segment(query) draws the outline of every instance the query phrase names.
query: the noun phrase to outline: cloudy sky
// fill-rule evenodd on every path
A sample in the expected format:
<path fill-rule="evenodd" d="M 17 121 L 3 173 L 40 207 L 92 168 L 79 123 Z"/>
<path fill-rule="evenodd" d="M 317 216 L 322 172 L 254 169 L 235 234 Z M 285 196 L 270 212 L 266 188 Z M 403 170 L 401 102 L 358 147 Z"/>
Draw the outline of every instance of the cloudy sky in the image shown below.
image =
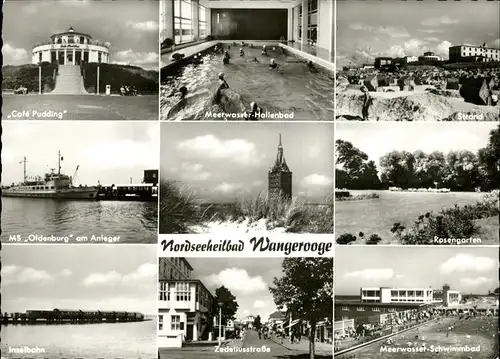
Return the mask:
<path fill-rule="evenodd" d="M 54 0 L 7 0 L 3 5 L 3 65 L 17 65 L 31 63 L 31 52 L 32 46 L 38 43 L 50 40 L 52 34 L 63 32 L 73 27 L 75 31 L 89 34 L 93 39 L 111 43 L 111 62 L 116 63 L 133 65 L 148 69 L 158 69 L 158 46 L 159 39 L 158 34 L 159 4 L 157 0 L 147 0 L 143 1 L 133 0 L 122 1 L 66 0 L 62 1 Z"/>
<path fill-rule="evenodd" d="M 269 314 L 277 310 L 270 292 L 268 288 L 272 283 L 274 277 L 281 277 L 282 273 L 281 266 L 282 258 L 240 258 L 236 259 L 220 258 L 187 258 L 194 269 L 193 274 L 193 278 L 200 279 L 210 292 L 215 295 L 215 289 L 223 285 L 229 289 L 236 297 L 239 307 L 237 314 L 237 319 L 243 319 L 249 315 L 260 315 L 264 323 L 268 320 Z"/>
<path fill-rule="evenodd" d="M 333 167 L 333 149 L 333 124 L 291 123 L 267 123 L 265 127 L 260 124 L 232 123 L 162 123 L 161 132 L 161 178 L 178 180 L 192 187 L 201 199 L 208 201 L 231 201 L 237 196 L 256 196 L 260 192 L 267 193 L 268 172 L 275 162 L 280 133 L 281 133 L 285 159 L 293 174 L 292 183 L 292 195 L 301 197 L 316 203 L 321 202 L 332 191 Z"/>
<path fill-rule="evenodd" d="M 337 6 L 337 66 L 348 65 L 351 61 L 355 64 L 370 63 L 378 56 L 388 56 L 393 57 L 422 55 L 426 51 L 432 51 L 448 60 L 448 47 L 462 43 L 480 45 L 486 43 L 491 47 L 500 48 L 500 25 L 498 19 L 500 7 L 500 2 L 494 1 L 338 1 Z"/>
<path fill-rule="evenodd" d="M 439 290 L 445 282 L 450 285 L 452 289 L 461 291 L 463 293 L 486 294 L 498 287 L 499 279 L 499 266 L 498 251 L 487 247 L 471 247 L 463 248 L 455 246 L 431 246 L 425 247 L 409 246 L 338 246 L 336 254 L 335 283 L 335 295 L 359 295 L 359 290 L 361 286 L 380 287 L 431 287 Z"/>
<path fill-rule="evenodd" d="M 72 176 L 79 164 L 76 185 L 97 185 L 98 180 L 102 185 L 111 184 L 129 184 L 131 176 L 134 183 L 142 183 L 144 169 L 158 169 L 158 150 L 159 146 L 158 123 L 144 122 L 105 122 L 91 121 L 87 122 L 53 121 L 32 122 L 24 121 L 3 121 L 2 147 L 2 184 L 9 184 L 22 181 L 23 177 L 23 157 L 27 157 L 27 176 L 42 176 L 52 168 L 57 169 L 57 152 L 60 151 L 63 158 L 61 164 L 63 173 Z"/>
<path fill-rule="evenodd" d="M 366 153 L 378 166 L 380 158 L 385 154 L 394 150 L 412 152 L 420 149 L 427 153 L 437 150 L 446 153 L 452 150 L 469 150 L 475 153 L 487 145 L 490 131 L 496 128 L 499 124 L 488 122 L 407 122 L 346 123 L 336 123 L 336 138 L 351 142 L 356 147 Z"/>
<path fill-rule="evenodd" d="M 40 245 L 36 246 L 6 245 L 2 247 L 2 310 L 9 312 L 23 312 L 28 309 L 50 310 L 55 308 L 64 309 L 134 311 L 150 314 L 156 313 L 157 270 L 156 245 L 109 245 L 89 246 L 67 245 Z"/>

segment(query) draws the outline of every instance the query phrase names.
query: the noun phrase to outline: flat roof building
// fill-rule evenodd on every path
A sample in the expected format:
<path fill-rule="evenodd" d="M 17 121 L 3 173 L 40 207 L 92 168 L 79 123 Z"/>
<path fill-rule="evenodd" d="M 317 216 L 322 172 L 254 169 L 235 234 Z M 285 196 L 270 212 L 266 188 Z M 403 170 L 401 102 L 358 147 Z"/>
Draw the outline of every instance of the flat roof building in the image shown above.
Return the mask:
<path fill-rule="evenodd" d="M 493 48 L 489 48 L 485 46 L 467 45 L 461 44 L 463 45 L 458 45 L 449 47 L 449 62 L 468 62 L 473 61 L 477 62 L 500 61 L 500 49 Z"/>
<path fill-rule="evenodd" d="M 426 309 L 429 305 L 424 303 L 389 303 L 352 301 L 339 299 L 335 298 L 335 307 L 334 318 L 336 322 L 354 319 L 356 325 L 368 323 L 373 324 L 382 324 L 390 317 L 396 316 L 401 318 L 406 317 L 420 310 Z"/>
<path fill-rule="evenodd" d="M 414 303 L 437 304 L 441 304 L 445 306 L 452 306 L 460 304 L 461 300 L 460 292 L 451 290 L 449 285 L 445 284 L 441 290 L 435 290 L 431 288 L 402 288 L 380 287 L 364 287 L 360 288 L 360 301 L 366 303 Z"/>

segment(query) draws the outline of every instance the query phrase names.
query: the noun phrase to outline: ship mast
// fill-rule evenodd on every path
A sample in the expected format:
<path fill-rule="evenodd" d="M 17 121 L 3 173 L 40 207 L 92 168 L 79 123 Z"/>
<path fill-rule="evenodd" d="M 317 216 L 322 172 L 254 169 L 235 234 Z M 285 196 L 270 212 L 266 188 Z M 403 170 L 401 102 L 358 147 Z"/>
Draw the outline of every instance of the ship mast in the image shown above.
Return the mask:
<path fill-rule="evenodd" d="M 59 150 L 58 152 L 58 175 L 62 174 L 61 173 L 61 154 Z"/>
<path fill-rule="evenodd" d="M 23 157 L 23 160 L 18 163 L 23 163 L 23 182 L 26 182 L 27 175 L 25 174 L 27 173 L 26 168 L 27 158 L 25 157 Z"/>

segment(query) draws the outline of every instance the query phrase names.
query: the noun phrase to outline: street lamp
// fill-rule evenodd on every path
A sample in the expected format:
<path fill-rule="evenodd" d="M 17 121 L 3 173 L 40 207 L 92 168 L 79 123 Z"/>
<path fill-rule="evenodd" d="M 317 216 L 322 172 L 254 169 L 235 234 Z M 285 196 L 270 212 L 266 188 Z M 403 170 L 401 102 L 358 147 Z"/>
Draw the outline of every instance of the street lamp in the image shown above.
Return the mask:
<path fill-rule="evenodd" d="M 100 67 L 98 63 L 97 68 L 97 73 L 96 88 L 96 92 L 98 96 L 99 94 L 100 77 Z"/>
<path fill-rule="evenodd" d="M 39 69 L 39 94 L 42 94 L 42 71 L 41 62 L 38 63 Z"/>
<path fill-rule="evenodd" d="M 222 328 L 222 322 L 221 320 L 222 316 L 221 312 L 223 303 L 222 302 L 218 302 L 219 310 L 219 330 L 218 341 L 218 345 L 221 346 L 221 342 Z"/>

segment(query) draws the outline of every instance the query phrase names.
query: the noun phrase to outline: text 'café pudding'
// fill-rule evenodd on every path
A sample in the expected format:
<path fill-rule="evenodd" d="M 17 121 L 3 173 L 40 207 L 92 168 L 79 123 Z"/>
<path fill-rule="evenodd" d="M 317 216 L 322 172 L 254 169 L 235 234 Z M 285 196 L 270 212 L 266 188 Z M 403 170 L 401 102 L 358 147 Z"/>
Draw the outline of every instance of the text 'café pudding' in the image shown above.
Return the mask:
<path fill-rule="evenodd" d="M 110 43 L 93 40 L 91 35 L 75 32 L 72 27 L 66 32 L 55 34 L 50 37 L 51 40 L 44 43 L 35 45 L 32 51 L 32 63 L 37 64 L 44 62 L 48 62 L 61 65 L 80 65 L 83 63 L 110 63 L 109 51 Z"/>

